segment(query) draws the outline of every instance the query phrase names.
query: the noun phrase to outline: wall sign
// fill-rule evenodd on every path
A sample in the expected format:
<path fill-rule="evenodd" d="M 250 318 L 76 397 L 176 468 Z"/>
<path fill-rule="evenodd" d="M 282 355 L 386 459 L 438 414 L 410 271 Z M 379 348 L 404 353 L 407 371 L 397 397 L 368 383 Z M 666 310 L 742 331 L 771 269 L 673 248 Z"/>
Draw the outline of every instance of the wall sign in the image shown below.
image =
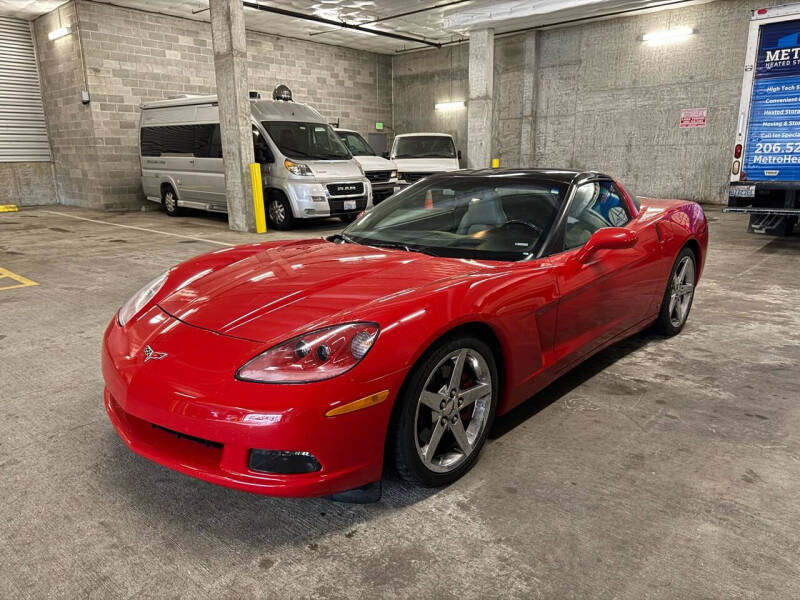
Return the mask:
<path fill-rule="evenodd" d="M 705 127 L 707 122 L 707 108 L 691 108 L 681 110 L 680 128 L 690 128 Z"/>

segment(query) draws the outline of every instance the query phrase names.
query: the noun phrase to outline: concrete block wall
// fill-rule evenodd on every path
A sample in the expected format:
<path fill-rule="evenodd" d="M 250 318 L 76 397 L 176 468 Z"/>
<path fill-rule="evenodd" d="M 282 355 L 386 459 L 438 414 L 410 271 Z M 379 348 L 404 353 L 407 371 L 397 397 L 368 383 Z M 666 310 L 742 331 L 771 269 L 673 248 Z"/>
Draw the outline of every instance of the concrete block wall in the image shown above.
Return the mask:
<path fill-rule="evenodd" d="M 0 162 L 0 204 L 14 204 L 24 206 L 52 204 L 56 204 L 56 194 L 52 162 Z"/>
<path fill-rule="evenodd" d="M 84 80 L 80 41 L 76 29 L 77 20 L 74 3 L 67 3 L 50 13 L 41 17 L 34 22 L 33 31 L 39 69 L 43 104 L 53 159 L 53 170 L 58 199 L 65 204 L 81 204 L 97 197 L 93 166 L 98 158 L 91 106 L 81 104 L 80 92 L 84 84 Z M 56 40 L 48 40 L 48 33 L 62 26 L 72 26 L 72 33 Z"/>
<path fill-rule="evenodd" d="M 526 70 L 524 52 L 525 34 L 495 38 L 493 156 L 500 158 L 501 166 L 550 167 L 603 170 L 617 177 L 636 194 L 691 199 L 712 203 L 725 203 L 740 95 L 749 20 L 753 9 L 782 3 L 778 0 L 721 0 L 715 2 L 549 30 L 539 31 L 535 79 L 534 158 L 531 164 L 522 164 L 520 154 L 524 109 L 522 83 Z M 466 48 L 458 46 L 397 56 L 394 60 L 395 86 L 395 116 L 398 133 L 431 127 L 463 137 L 466 131 L 466 120 L 443 121 L 435 115 L 429 98 L 437 96 L 437 82 L 451 73 L 445 69 L 450 55 L 466 56 Z M 642 33 L 683 25 L 693 26 L 697 33 L 685 41 L 657 46 L 641 42 Z M 708 123 L 705 128 L 679 129 L 680 109 L 708 107 Z M 466 84 L 466 64 L 462 61 L 449 84 L 461 91 Z"/>
<path fill-rule="evenodd" d="M 71 98 L 80 79 L 78 70 L 58 63 L 57 58 L 74 59 L 65 49 L 57 55 L 46 39 L 54 13 L 38 19 L 36 25 L 44 37 L 37 35 L 37 45 L 52 57 L 40 62 L 43 73 L 43 95 L 49 98 L 55 122 L 64 116 L 72 121 L 79 119 L 86 133 L 82 138 L 62 136 L 52 141 L 69 168 L 62 168 L 57 175 L 81 174 L 84 178 L 83 193 L 66 184 L 65 202 L 106 209 L 138 207 L 143 201 L 138 178 L 137 130 L 140 104 L 184 93 L 215 94 L 212 42 L 209 23 L 77 0 L 78 22 L 92 102 L 86 107 L 72 105 Z M 248 67 L 252 88 L 268 98 L 276 83 L 285 83 L 293 89 L 295 100 L 313 105 L 330 121 L 366 133 L 374 130 L 375 123 L 382 120 L 391 132 L 391 57 L 304 41 L 248 32 Z M 61 7 L 62 16 L 75 13 L 75 1 Z M 77 150 L 91 147 L 84 157 Z"/>

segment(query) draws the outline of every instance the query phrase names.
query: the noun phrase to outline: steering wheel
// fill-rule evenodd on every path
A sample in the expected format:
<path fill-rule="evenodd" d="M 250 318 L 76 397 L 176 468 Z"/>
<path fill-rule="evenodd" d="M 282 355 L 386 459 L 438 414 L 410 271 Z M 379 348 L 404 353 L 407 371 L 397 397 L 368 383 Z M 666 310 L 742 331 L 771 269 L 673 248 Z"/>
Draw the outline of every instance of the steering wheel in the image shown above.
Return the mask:
<path fill-rule="evenodd" d="M 503 228 L 510 225 L 522 225 L 531 229 L 532 229 L 540 235 L 543 233 L 542 229 L 538 226 L 528 221 L 517 219 L 512 219 L 507 221 L 500 227 Z"/>

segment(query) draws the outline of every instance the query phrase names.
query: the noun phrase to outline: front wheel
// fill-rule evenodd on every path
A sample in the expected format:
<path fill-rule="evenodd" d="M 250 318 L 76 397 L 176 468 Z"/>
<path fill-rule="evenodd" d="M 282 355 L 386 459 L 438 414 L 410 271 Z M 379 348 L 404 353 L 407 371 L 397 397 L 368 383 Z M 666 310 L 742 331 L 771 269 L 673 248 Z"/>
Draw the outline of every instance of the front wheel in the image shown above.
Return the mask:
<path fill-rule="evenodd" d="M 416 367 L 401 397 L 397 419 L 390 434 L 396 469 L 401 478 L 411 483 L 427 487 L 447 485 L 461 477 L 473 466 L 486 439 L 494 418 L 499 392 L 499 384 L 496 363 L 491 350 L 482 340 L 472 337 L 459 337 L 436 347 L 421 364 Z"/>
<path fill-rule="evenodd" d="M 272 228 L 279 230 L 288 230 L 293 228 L 295 220 L 288 200 L 278 193 L 274 193 L 269 196 L 266 212 L 268 220 Z"/>
<path fill-rule="evenodd" d="M 673 266 L 656 323 L 656 329 L 664 335 L 673 336 L 677 334 L 683 329 L 689 314 L 693 299 L 696 280 L 696 258 L 694 252 L 688 248 L 684 248 L 679 254 Z"/>

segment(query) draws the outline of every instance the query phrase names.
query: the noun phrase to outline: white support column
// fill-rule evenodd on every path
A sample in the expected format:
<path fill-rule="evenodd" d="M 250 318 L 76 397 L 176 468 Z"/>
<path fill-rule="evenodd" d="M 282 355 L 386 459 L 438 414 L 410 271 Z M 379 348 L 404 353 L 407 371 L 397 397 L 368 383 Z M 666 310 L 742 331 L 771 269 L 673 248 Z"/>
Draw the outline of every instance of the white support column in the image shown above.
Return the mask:
<path fill-rule="evenodd" d="M 469 42 L 469 91 L 467 145 L 468 153 L 467 160 L 468 168 L 487 168 L 491 166 L 492 151 L 493 85 L 494 31 L 489 29 L 470 31 Z"/>
<path fill-rule="evenodd" d="M 219 108 L 229 226 L 234 231 L 255 231 L 255 221 L 250 171 L 249 166 L 254 160 L 249 94 L 248 90 L 246 38 L 243 5 L 242 0 L 209 0 L 214 58 L 214 65 Z"/>
<path fill-rule="evenodd" d="M 527 168 L 534 168 L 535 150 L 535 133 L 538 75 L 538 32 L 534 30 L 526 34 L 524 41 L 523 54 L 522 109 L 520 146 L 520 167 Z"/>

